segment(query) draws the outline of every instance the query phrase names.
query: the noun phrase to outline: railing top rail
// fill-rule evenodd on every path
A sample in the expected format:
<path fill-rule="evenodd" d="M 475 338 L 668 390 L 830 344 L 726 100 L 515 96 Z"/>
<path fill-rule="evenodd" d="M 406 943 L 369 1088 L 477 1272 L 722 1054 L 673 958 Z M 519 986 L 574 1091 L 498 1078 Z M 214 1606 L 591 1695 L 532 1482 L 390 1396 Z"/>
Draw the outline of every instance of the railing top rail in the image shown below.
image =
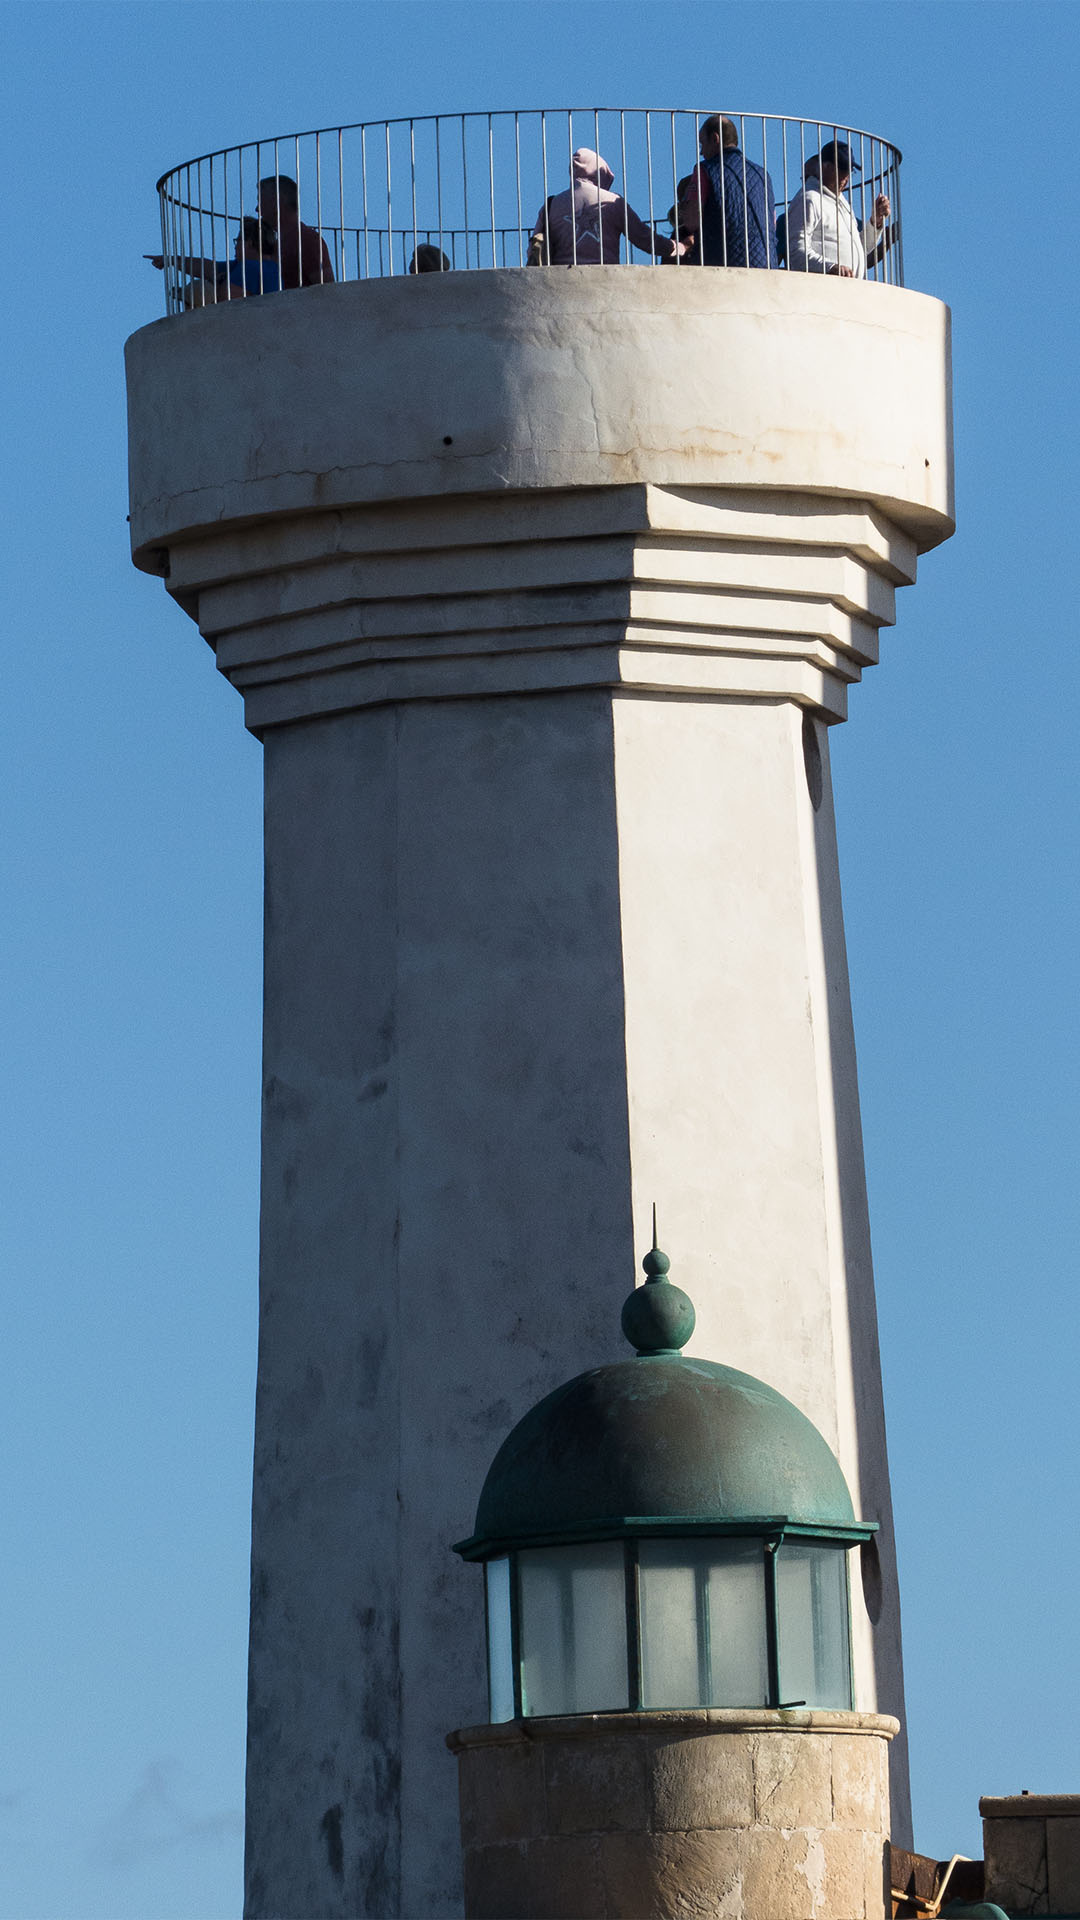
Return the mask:
<path fill-rule="evenodd" d="M 904 157 L 901 149 L 883 137 L 845 121 L 810 115 L 784 115 L 756 110 L 713 105 L 705 107 L 679 106 L 661 108 L 632 106 L 526 107 L 390 117 L 255 137 L 175 163 L 157 179 L 155 190 L 161 192 L 171 175 L 251 148 L 285 146 L 289 142 L 371 131 L 375 128 L 431 125 L 440 121 L 478 120 L 565 115 L 569 117 L 621 114 L 638 116 L 646 114 L 704 118 L 716 111 L 736 120 L 774 120 L 848 133 L 863 140 L 874 140 L 891 151 L 898 165 Z"/>

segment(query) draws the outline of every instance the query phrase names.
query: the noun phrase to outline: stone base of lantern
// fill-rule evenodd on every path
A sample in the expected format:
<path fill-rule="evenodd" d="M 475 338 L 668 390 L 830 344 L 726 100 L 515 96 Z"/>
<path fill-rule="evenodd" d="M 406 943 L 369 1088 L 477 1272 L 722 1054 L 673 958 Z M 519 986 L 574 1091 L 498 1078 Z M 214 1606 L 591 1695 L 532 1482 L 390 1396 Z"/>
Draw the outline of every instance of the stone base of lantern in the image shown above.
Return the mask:
<path fill-rule="evenodd" d="M 653 1920 L 709 1914 L 720 1920 L 882 1920 L 886 1912 L 885 1845 L 889 1827 L 887 1747 L 899 1728 L 893 1717 L 841 1712 L 698 1709 L 537 1719 L 459 1730 L 447 1739 L 459 1759 L 465 1910 L 468 1920 Z"/>

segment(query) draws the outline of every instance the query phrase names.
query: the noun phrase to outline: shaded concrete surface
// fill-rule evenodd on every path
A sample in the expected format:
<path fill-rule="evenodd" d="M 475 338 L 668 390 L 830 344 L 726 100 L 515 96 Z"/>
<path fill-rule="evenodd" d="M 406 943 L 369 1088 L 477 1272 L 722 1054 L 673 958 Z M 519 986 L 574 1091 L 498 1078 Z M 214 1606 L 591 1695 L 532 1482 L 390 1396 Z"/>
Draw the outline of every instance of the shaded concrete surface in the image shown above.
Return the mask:
<path fill-rule="evenodd" d="M 1006 1908 L 1011 1915 L 1059 1915 L 1080 1913 L 1080 1795 L 1020 1795 L 982 1798 L 979 1803 L 983 1821 L 986 1899 Z"/>
<path fill-rule="evenodd" d="M 450 1544 L 471 1530 L 475 1499 L 494 1450 L 518 1412 L 577 1367 L 609 1358 L 633 1264 L 623 1060 L 610 703 L 589 693 L 574 700 L 380 709 L 276 732 L 267 747 L 267 909 L 261 1321 L 254 1490 L 248 1817 L 248 1911 L 300 1917 L 452 1913 L 460 1896 L 453 1768 L 444 1746 L 445 1729 L 484 1710 L 481 1574 L 458 1563 Z"/>

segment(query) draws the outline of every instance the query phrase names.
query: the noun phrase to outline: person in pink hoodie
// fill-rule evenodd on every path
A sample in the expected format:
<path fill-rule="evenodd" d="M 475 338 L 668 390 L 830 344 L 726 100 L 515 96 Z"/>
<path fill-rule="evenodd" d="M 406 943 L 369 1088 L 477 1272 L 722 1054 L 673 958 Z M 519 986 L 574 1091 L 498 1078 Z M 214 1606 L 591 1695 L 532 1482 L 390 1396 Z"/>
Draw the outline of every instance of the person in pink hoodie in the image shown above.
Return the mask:
<path fill-rule="evenodd" d="M 537 214 L 527 258 L 527 265 L 554 264 L 558 265 L 619 263 L 621 238 L 662 261 L 677 257 L 687 249 L 684 243 L 657 233 L 611 187 L 614 173 L 600 155 L 583 147 L 573 153 L 571 163 L 572 188 L 551 196 Z"/>

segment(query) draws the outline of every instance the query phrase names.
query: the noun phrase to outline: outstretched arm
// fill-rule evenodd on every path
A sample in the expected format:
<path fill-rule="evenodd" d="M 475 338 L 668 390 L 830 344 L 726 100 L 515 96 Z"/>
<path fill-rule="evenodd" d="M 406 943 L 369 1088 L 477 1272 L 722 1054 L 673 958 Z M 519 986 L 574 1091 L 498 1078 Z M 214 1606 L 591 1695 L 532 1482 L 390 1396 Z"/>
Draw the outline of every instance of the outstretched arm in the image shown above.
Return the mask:
<path fill-rule="evenodd" d="M 198 257 L 171 255 L 168 258 L 170 264 L 178 270 L 195 278 L 216 278 L 219 273 L 226 271 L 226 263 Z M 154 255 L 149 257 L 153 266 L 159 270 L 163 270 L 167 256 Z"/>
<path fill-rule="evenodd" d="M 686 250 L 683 243 L 658 233 L 637 215 L 633 208 L 620 197 L 619 204 L 620 226 L 634 246 L 663 260 L 674 258 Z"/>

